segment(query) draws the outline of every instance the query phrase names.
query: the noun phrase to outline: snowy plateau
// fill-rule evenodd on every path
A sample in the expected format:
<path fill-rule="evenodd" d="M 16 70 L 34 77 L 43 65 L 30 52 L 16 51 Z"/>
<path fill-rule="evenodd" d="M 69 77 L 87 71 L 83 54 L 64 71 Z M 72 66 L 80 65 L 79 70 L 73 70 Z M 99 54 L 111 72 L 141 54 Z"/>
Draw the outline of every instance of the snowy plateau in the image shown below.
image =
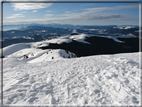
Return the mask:
<path fill-rule="evenodd" d="M 86 44 L 90 44 L 84 39 L 87 37 L 91 37 L 85 34 L 75 35 L 66 36 L 38 42 L 24 43 L 20 43 L 11 45 L 3 48 L 3 56 L 4 54 L 3 63 L 3 100 L 4 106 L 58 106 L 72 106 L 70 105 L 77 106 L 141 106 L 141 58 L 141 52 L 121 53 L 117 54 L 97 55 L 93 55 L 89 56 L 79 57 L 74 53 L 70 51 L 63 49 L 42 49 L 39 47 L 47 47 L 51 43 L 61 44 L 64 43 L 70 43 L 73 41 L 77 41 Z M 124 43 L 115 37 L 105 37 L 103 38 L 108 38 L 121 44 Z"/>

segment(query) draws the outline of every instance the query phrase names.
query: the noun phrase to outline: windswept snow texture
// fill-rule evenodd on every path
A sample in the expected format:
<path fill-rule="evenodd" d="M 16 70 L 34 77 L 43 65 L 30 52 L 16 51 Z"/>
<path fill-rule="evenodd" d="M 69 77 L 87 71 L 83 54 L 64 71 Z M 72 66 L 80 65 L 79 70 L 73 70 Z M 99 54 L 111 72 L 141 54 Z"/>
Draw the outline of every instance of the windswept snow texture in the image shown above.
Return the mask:
<path fill-rule="evenodd" d="M 120 54 L 112 55 L 104 55 L 92 56 L 76 58 L 68 59 L 70 58 L 62 58 L 61 52 L 65 57 L 72 56 L 71 53 L 64 50 L 44 50 L 32 48 L 23 48 L 17 51 L 12 54 L 10 54 L 5 58 L 3 58 L 3 85 L 4 105 L 22 106 L 33 105 L 45 106 L 46 105 L 77 105 L 81 106 L 86 105 L 95 106 L 102 105 L 106 106 L 107 105 L 123 106 L 125 105 L 140 106 L 141 102 L 140 95 L 141 97 L 140 86 L 140 76 L 141 72 L 139 66 L 139 52 L 135 53 Z M 59 59 L 60 60 L 54 60 L 54 58 Z"/>

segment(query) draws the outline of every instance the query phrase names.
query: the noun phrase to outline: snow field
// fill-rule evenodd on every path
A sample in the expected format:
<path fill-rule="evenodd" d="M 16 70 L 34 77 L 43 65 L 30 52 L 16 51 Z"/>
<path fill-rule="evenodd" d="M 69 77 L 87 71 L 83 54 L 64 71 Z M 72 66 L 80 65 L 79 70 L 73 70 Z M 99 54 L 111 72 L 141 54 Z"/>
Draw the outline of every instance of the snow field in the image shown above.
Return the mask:
<path fill-rule="evenodd" d="M 4 58 L 4 62 L 3 67 L 4 65 L 3 73 L 4 85 L 3 90 L 4 88 L 4 105 L 40 105 L 38 106 L 46 105 L 80 105 L 78 106 L 89 105 L 95 106 L 104 105 L 109 105 L 122 106 L 126 105 L 133 106 L 141 106 L 140 91 L 141 87 L 140 82 L 140 73 L 141 75 L 139 64 L 139 53 L 125 53 L 127 54 L 105 55 L 91 56 L 78 58 L 66 59 L 62 59 L 54 61 L 54 60 L 44 62 L 44 61 L 40 60 L 40 62 L 32 63 L 27 63 L 29 59 L 20 60 L 14 59 L 14 56 Z M 38 58 L 40 57 L 35 57 Z"/>

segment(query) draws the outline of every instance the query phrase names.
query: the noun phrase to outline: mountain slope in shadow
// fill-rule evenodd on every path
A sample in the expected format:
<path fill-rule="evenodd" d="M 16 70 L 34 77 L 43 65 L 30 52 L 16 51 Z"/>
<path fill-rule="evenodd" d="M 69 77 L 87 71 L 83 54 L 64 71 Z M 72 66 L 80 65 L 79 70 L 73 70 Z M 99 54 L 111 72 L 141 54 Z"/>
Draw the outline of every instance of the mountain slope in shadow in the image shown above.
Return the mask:
<path fill-rule="evenodd" d="M 49 46 L 41 47 L 38 48 L 43 49 L 64 49 L 70 51 L 74 53 L 78 56 L 88 56 L 92 55 L 109 54 L 123 53 L 132 52 L 138 52 L 139 50 L 139 38 L 117 38 L 121 41 L 123 41 L 122 43 L 114 41 L 114 40 L 108 38 L 98 37 L 88 37 L 84 40 L 86 41 L 90 43 L 91 44 L 87 44 L 80 42 L 78 42 L 74 40 L 71 41 L 73 42 L 68 43 L 56 44 L 50 43 Z"/>

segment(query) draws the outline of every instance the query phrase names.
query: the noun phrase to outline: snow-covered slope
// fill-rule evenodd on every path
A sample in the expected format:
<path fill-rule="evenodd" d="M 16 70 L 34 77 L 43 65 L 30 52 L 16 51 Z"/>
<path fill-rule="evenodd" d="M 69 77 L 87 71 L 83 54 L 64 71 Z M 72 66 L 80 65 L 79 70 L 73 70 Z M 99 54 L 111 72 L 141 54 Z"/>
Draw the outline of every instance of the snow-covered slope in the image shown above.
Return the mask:
<path fill-rule="evenodd" d="M 4 48 L 3 49 L 3 56 L 6 56 L 11 54 L 22 49 L 29 48 L 30 48 L 31 43 L 17 43 L 19 44 L 14 44 L 6 47 Z M 1 57 L 1 52 L 0 55 Z"/>
<path fill-rule="evenodd" d="M 52 61 L 55 60 L 53 61 L 58 60 L 65 58 L 74 58 L 77 56 L 73 53 L 65 50 L 59 49 L 55 50 L 48 50 L 48 52 L 43 54 L 39 57 L 37 57 L 34 59 L 27 62 L 29 63 L 42 62 L 48 61 Z"/>
<path fill-rule="evenodd" d="M 3 54 L 6 58 L 3 58 L 3 91 L 4 89 L 3 96 L 4 105 L 22 106 L 29 105 L 37 105 L 41 106 L 46 105 L 75 105 L 84 106 L 82 105 L 98 106 L 102 105 L 106 106 L 111 105 L 118 106 L 122 106 L 126 105 L 131 106 L 137 106 L 141 105 L 141 87 L 140 83 L 141 73 L 140 65 L 139 61 L 141 52 L 110 55 L 102 55 L 82 57 L 78 57 L 73 53 L 69 51 L 61 49 L 47 49 L 43 50 L 38 48 L 41 47 L 47 46 L 51 43 L 54 43 L 58 45 L 64 43 L 69 43 L 73 41 L 83 42 L 88 44 L 90 42 L 85 41 L 85 39 L 95 35 L 81 34 L 79 35 L 68 35 L 61 37 L 39 42 L 25 43 L 21 43 L 8 46 L 3 49 Z M 104 38 L 109 38 L 121 43 L 116 37 L 110 36 L 100 36 Z"/>
<path fill-rule="evenodd" d="M 17 48 L 16 52 L 14 52 L 10 54 L 8 54 L 8 53 L 12 52 L 10 51 L 15 49 L 15 47 L 11 46 L 10 50 L 9 48 L 4 49 L 4 55 L 8 55 L 4 57 L 10 59 L 12 59 L 19 62 L 20 61 L 24 63 L 31 63 L 42 62 L 54 60 L 55 62 L 55 60 L 59 60 L 65 58 L 76 58 L 76 55 L 73 53 L 66 50 L 61 49 L 51 50 L 53 49 L 41 50 L 43 49 L 29 48 L 22 49 L 18 51 L 17 52 L 18 48 Z M 21 45 L 20 46 L 21 48 Z"/>
<path fill-rule="evenodd" d="M 47 58 L 48 54 L 51 55 L 50 51 L 54 55 L 58 57 L 56 53 L 64 53 L 67 51 L 61 50 L 43 50 L 43 51 L 36 49 L 37 50 L 23 49 L 3 59 L 3 74 L 4 84 L 3 88 L 4 92 L 4 104 L 7 105 L 19 106 L 30 105 L 37 105 L 41 106 L 50 105 L 80 105 L 78 106 L 85 105 L 95 106 L 100 105 L 113 105 L 117 106 L 132 105 L 140 106 L 141 104 L 140 95 L 141 97 L 140 86 L 140 76 L 141 72 L 139 68 L 139 57 L 140 53 L 133 53 L 110 55 L 106 55 L 92 56 L 76 58 L 69 59 L 55 60 L 49 60 L 44 62 L 43 59 Z M 26 59 L 16 59 L 25 54 L 28 54 L 29 57 Z M 31 60 L 35 56 L 30 56 L 31 53 L 36 56 L 36 60 Z M 31 63 L 26 63 L 24 62 L 29 62 L 30 59 Z M 32 63 L 32 62 L 38 61 L 36 63 Z"/>

